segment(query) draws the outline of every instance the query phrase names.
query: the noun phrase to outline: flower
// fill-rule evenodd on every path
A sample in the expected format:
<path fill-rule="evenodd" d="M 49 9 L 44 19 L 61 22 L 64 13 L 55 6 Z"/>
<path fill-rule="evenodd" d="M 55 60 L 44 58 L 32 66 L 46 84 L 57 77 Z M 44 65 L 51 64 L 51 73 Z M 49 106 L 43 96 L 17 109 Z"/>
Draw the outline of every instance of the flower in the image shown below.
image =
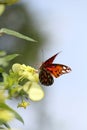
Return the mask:
<path fill-rule="evenodd" d="M 22 107 L 26 108 L 29 104 L 30 103 L 23 100 L 20 104 L 19 102 L 17 107 Z"/>
<path fill-rule="evenodd" d="M 41 101 L 39 100 L 43 99 L 44 95 L 44 91 L 43 90 L 40 86 L 40 85 L 36 83 L 38 82 L 28 82 L 23 86 L 23 90 L 27 93 L 29 98 L 33 101 Z"/>
<path fill-rule="evenodd" d="M 19 82 L 23 80 L 23 79 L 27 79 L 26 83 L 25 81 L 23 85 L 20 85 L 19 90 L 18 88 L 18 92 L 22 93 L 20 94 L 22 95 L 26 93 L 28 97 L 29 98 L 33 101 L 41 101 L 39 100 L 43 99 L 44 95 L 44 92 L 42 88 L 39 84 L 39 73 L 38 75 L 37 70 L 30 66 L 27 66 L 23 64 L 23 65 L 17 63 L 13 65 L 12 68 L 13 73 L 17 74 L 18 78 L 18 80 Z M 22 104 L 17 105 L 23 107 L 24 107 L 24 103 L 22 102 Z M 24 90 L 25 93 L 23 93 Z M 26 103 L 25 107 L 27 105 Z"/>
<path fill-rule="evenodd" d="M 30 66 L 27 66 L 23 64 L 23 65 L 17 63 L 13 65 L 12 68 L 12 69 L 14 73 L 18 73 L 19 77 L 20 76 L 19 80 L 25 78 L 29 79 L 27 80 L 38 82 L 39 81 L 39 77 L 37 71 L 37 70 Z"/>

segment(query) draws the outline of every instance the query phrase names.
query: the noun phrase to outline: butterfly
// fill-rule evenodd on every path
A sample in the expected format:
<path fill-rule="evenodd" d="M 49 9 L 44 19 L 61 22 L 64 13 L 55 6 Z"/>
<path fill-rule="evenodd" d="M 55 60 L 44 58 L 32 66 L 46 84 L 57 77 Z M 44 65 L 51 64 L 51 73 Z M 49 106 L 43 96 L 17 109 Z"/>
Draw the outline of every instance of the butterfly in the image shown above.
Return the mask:
<path fill-rule="evenodd" d="M 71 68 L 65 65 L 61 64 L 57 64 L 53 63 L 53 62 L 56 57 L 60 52 L 54 55 L 50 58 L 48 59 L 44 62 L 42 64 L 39 69 L 40 70 L 39 73 L 39 77 L 40 83 L 46 86 L 49 86 L 53 84 L 54 80 L 53 75 L 56 79 L 57 78 L 62 75 L 70 72 L 71 70 Z"/>

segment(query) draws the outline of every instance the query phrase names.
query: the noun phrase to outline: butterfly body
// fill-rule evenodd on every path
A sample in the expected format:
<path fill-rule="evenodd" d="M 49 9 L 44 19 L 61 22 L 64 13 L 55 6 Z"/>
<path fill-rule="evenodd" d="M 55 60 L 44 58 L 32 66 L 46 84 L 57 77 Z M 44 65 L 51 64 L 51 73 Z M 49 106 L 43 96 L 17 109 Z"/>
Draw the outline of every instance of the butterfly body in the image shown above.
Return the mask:
<path fill-rule="evenodd" d="M 41 64 L 43 65 L 40 66 L 39 79 L 41 83 L 42 84 L 46 86 L 48 86 L 52 85 L 54 81 L 53 76 L 56 78 L 57 78 L 63 74 L 69 73 L 71 70 L 71 68 L 65 65 L 61 64 L 54 64 L 53 62 L 55 58 L 59 53 L 56 54 Z"/>

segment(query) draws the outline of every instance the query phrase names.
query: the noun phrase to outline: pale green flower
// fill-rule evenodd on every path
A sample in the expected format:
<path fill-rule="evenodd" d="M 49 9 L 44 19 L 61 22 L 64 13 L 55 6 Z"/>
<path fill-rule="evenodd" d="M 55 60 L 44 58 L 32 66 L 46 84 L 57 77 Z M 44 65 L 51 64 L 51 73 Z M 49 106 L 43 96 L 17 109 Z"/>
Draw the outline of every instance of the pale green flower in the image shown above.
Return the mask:
<path fill-rule="evenodd" d="M 14 73 L 18 73 L 20 77 L 19 80 L 25 78 L 26 78 L 31 81 L 39 82 L 39 77 L 37 71 L 37 70 L 30 66 L 27 66 L 23 64 L 23 65 L 17 63 L 13 65 L 12 68 L 12 69 Z"/>
<path fill-rule="evenodd" d="M 33 101 L 39 101 L 44 98 L 44 91 L 43 90 L 37 82 L 32 82 L 30 81 L 26 83 L 22 86 L 21 90 L 23 90 L 27 93 L 29 98 Z"/>
<path fill-rule="evenodd" d="M 44 92 L 42 88 L 40 87 L 41 86 L 36 83 L 37 82 L 32 82 L 30 88 L 27 92 L 29 96 L 29 98 L 33 101 L 39 101 L 44 98 Z"/>
<path fill-rule="evenodd" d="M 32 67 L 31 66 L 27 66 L 23 64 L 23 65 L 17 63 L 13 65 L 12 68 L 12 70 L 15 74 L 16 72 L 18 76 L 19 74 L 19 80 L 26 79 L 27 79 L 29 80 L 25 82 L 23 86 L 22 84 L 21 87 L 19 87 L 18 91 L 22 93 L 22 89 L 28 96 L 28 98 L 29 98 L 33 101 L 41 101 L 39 100 L 43 99 L 44 95 L 44 92 L 42 88 L 39 84 L 39 74 L 37 73 L 38 71 Z M 23 107 L 24 104 L 21 104 L 17 105 Z"/>

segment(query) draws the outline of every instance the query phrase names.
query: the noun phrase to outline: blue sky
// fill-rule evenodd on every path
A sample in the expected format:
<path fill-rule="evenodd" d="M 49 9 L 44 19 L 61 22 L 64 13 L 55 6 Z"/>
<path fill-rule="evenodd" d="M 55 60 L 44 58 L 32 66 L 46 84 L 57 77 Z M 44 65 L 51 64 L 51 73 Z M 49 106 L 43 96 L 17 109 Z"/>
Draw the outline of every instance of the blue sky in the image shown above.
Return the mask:
<path fill-rule="evenodd" d="M 51 57 L 53 55 L 59 51 L 63 51 L 55 58 L 55 63 L 62 63 L 71 67 L 72 68 L 72 72 L 66 75 L 61 76 L 60 78 L 56 79 L 55 80 L 54 84 L 50 87 L 45 89 L 46 92 L 45 99 L 43 99 L 47 101 L 46 110 L 48 114 L 53 120 L 52 119 L 53 126 L 53 130 L 87 130 L 87 77 L 86 75 L 87 71 L 87 1 L 85 0 L 72 0 L 74 1 L 66 0 L 43 0 L 45 1 L 37 0 L 27 1 L 27 0 L 25 2 L 23 1 L 29 9 L 30 11 L 31 9 L 31 14 L 36 16 L 36 24 L 40 29 L 43 35 L 47 37 L 47 40 L 42 48 L 44 53 L 44 60 Z M 31 127 L 33 123 L 37 126 L 33 120 L 35 120 L 35 114 L 30 114 L 31 108 L 34 106 L 31 106 L 29 111 L 28 109 L 28 114 L 32 116 L 31 123 Z M 28 123 L 26 123 L 26 128 L 30 127 Z M 39 55 L 39 56 L 42 55 L 40 50 Z M 27 117 L 28 121 L 29 120 L 31 119 Z M 33 130 L 37 130 L 34 127 Z"/>

